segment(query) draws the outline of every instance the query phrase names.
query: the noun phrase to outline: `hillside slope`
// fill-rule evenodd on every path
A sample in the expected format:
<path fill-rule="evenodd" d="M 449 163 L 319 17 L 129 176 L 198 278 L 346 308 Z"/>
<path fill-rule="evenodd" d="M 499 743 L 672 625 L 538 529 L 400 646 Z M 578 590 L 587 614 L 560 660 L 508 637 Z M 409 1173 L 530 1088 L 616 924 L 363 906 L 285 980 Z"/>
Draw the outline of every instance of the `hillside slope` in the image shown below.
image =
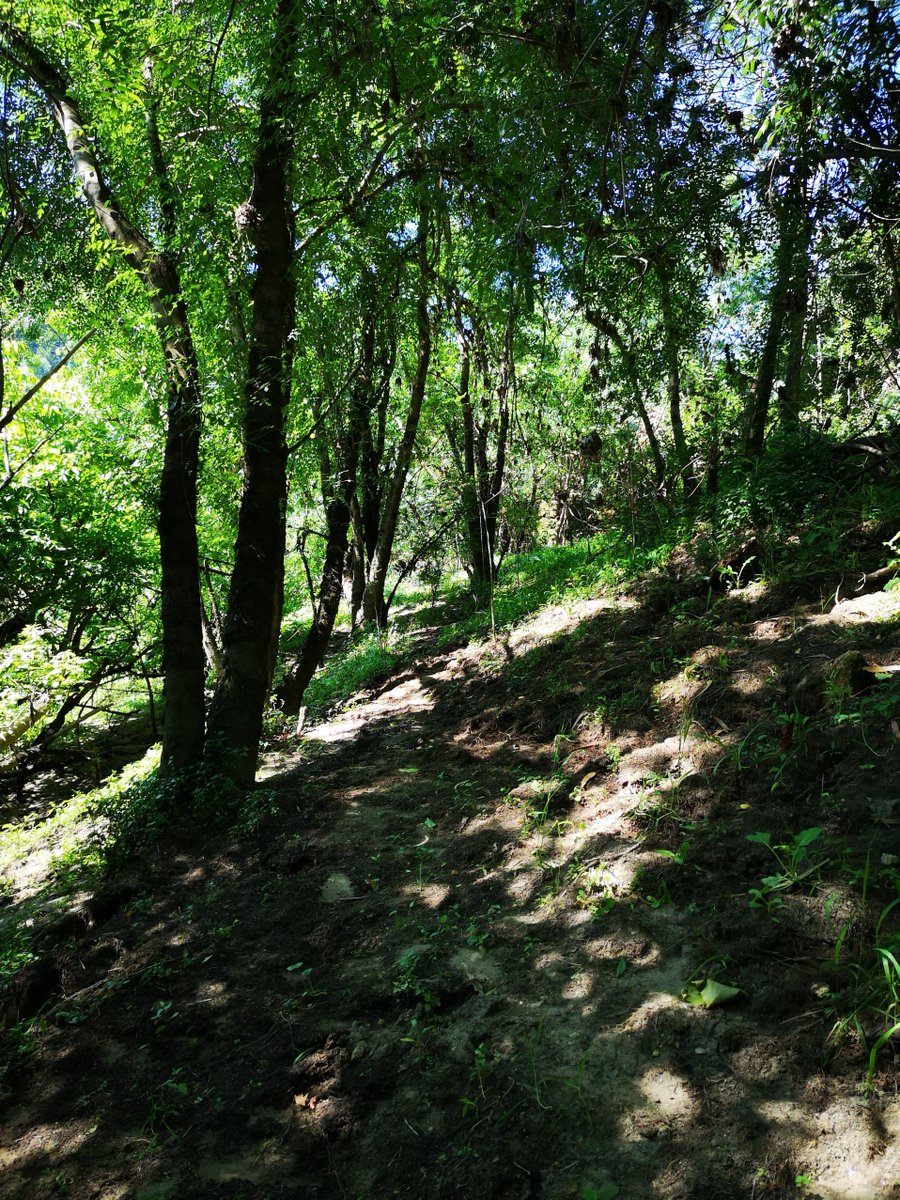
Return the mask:
<path fill-rule="evenodd" d="M 861 665 L 896 666 L 900 593 L 878 593 L 832 606 L 751 586 L 708 604 L 647 590 L 546 607 L 496 640 L 443 650 L 422 633 L 415 661 L 267 760 L 265 815 L 252 834 L 218 834 L 163 847 L 151 862 L 120 868 L 20 980 L 6 1017 L 20 1033 L 30 1023 L 31 1050 L 9 1071 L 0 1154 L 2 1198 L 354 1197 L 647 1199 L 819 1196 L 826 1200 L 862 1200 L 900 1194 L 900 1114 L 891 1041 L 877 1052 L 867 1089 L 868 1051 L 899 1017 L 890 948 L 898 943 L 900 743 L 897 673 L 860 672 Z"/>

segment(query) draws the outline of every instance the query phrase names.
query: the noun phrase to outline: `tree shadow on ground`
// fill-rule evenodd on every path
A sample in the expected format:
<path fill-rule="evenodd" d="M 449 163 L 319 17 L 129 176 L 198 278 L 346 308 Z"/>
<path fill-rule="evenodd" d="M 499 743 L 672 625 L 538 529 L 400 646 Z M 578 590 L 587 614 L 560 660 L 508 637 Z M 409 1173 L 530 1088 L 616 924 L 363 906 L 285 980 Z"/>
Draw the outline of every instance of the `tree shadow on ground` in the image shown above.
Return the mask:
<path fill-rule="evenodd" d="M 251 835 L 219 835 L 192 851 L 161 853 L 118 880 L 120 905 L 52 955 L 58 980 L 30 1034 L 35 1048 L 9 1079 L 2 1197 L 383 1197 L 753 1197 L 883 1195 L 896 1177 L 896 1100 L 854 1092 L 864 1066 L 858 1053 L 825 1063 L 836 941 L 862 955 L 875 899 L 892 881 L 871 879 L 868 910 L 851 876 L 897 845 L 892 826 L 871 827 L 870 795 L 851 785 L 869 756 L 880 754 L 878 788 L 894 788 L 898 756 L 888 719 L 836 723 L 825 710 L 782 745 L 790 689 L 811 661 L 853 644 L 878 657 L 890 653 L 892 631 L 862 618 L 849 635 L 803 611 L 773 618 L 765 599 L 729 598 L 711 614 L 660 613 L 652 606 L 598 612 L 566 632 L 538 642 L 439 655 L 393 679 L 362 711 L 321 727 L 309 762 L 269 777 L 274 809 Z M 774 868 L 768 848 L 746 838 L 766 829 L 782 840 L 819 825 L 815 873 L 778 892 L 778 906 L 750 907 L 750 892 Z M 742 989 L 731 1004 L 706 1010 L 678 999 L 684 984 L 713 977 Z"/>

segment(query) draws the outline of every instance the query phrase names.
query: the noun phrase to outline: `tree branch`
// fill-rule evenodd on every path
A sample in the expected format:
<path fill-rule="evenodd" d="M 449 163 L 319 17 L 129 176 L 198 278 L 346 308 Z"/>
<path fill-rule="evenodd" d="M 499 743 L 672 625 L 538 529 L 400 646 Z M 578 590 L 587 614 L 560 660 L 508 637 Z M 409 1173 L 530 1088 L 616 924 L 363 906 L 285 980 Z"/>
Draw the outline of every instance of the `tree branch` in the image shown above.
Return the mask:
<path fill-rule="evenodd" d="M 45 373 L 37 383 L 31 388 L 14 404 L 9 408 L 5 414 L 0 415 L 0 431 L 9 425 L 28 401 L 33 398 L 56 373 L 65 365 L 96 331 L 96 329 L 91 329 L 49 370 Z"/>

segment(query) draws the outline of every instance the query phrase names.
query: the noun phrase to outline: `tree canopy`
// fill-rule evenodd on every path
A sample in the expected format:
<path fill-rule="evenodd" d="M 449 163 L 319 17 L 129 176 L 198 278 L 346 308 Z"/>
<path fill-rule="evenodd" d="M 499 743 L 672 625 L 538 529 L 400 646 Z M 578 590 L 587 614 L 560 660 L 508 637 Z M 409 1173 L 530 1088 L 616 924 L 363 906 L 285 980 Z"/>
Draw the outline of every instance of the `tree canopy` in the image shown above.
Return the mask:
<path fill-rule="evenodd" d="M 900 343 L 898 17 L 892 6 L 839 0 L 734 0 L 709 7 L 686 0 L 517 0 L 493 5 L 432 0 L 249 0 L 38 1 L 25 5 L 0 5 L 2 229 L 0 233 L 1 627 L 3 746 L 56 733 L 71 710 L 103 682 L 128 676 L 151 690 L 164 678 L 163 772 L 179 777 L 205 759 L 243 783 L 253 779 L 265 710 L 272 699 L 294 714 L 325 651 L 344 595 L 354 620 L 383 631 L 399 580 L 463 567 L 481 600 L 489 595 L 507 554 L 543 539 L 569 539 L 605 521 L 691 511 L 784 446 L 873 435 L 895 427 Z"/>

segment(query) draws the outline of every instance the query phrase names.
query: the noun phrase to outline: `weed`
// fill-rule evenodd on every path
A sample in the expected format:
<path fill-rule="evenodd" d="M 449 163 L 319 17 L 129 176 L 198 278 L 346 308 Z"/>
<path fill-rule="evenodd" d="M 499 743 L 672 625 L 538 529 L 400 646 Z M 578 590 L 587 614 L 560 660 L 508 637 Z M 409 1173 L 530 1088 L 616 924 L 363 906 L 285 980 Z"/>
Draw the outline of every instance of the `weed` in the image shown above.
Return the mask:
<path fill-rule="evenodd" d="M 421 973 L 423 964 L 433 958 L 432 952 L 414 946 L 400 955 L 395 964 L 396 972 L 393 983 L 393 991 L 395 995 L 413 996 L 421 1003 L 424 1012 L 428 1013 L 439 1007 L 441 1001 L 433 994 Z"/>
<path fill-rule="evenodd" d="M 579 869 L 579 885 L 576 894 L 576 902 L 581 906 L 589 909 L 592 920 L 597 920 L 611 911 L 616 903 L 616 882 L 611 870 L 606 863 L 600 862 L 587 869 Z"/>
<path fill-rule="evenodd" d="M 634 808 L 626 814 L 643 829 L 654 834 L 658 834 L 668 828 L 678 831 L 692 830 L 695 826 L 681 811 L 676 790 L 663 791 L 655 789 L 643 793 Z"/>
<path fill-rule="evenodd" d="M 614 1183 L 608 1183 L 598 1187 L 587 1185 L 582 1189 L 581 1196 L 581 1200 L 616 1200 L 619 1194 L 619 1187 Z"/>
<path fill-rule="evenodd" d="M 324 996 L 326 992 L 314 986 L 312 980 L 312 967 L 305 966 L 303 962 L 297 962 L 285 967 L 286 971 L 292 974 L 299 981 L 300 989 L 300 998 L 304 1000 L 312 1000 L 318 997 Z"/>
<path fill-rule="evenodd" d="M 470 1090 L 475 1093 L 475 1097 L 465 1095 L 460 1098 L 461 1108 L 461 1116 L 465 1118 L 470 1115 L 476 1115 L 481 1101 L 487 1099 L 485 1087 L 489 1066 L 488 1053 L 484 1042 L 480 1042 L 473 1050 L 473 1062 L 470 1072 L 470 1080 L 474 1085 Z"/>
<path fill-rule="evenodd" d="M 822 835 L 821 827 L 811 827 L 796 834 L 790 841 L 772 845 L 772 835 L 768 832 L 759 832 L 748 835 L 746 840 L 764 845 L 773 855 L 780 869 L 775 874 L 761 878 L 761 887 L 750 889 L 751 907 L 764 907 L 773 917 L 781 903 L 775 893 L 788 889 L 821 869 L 827 860 L 823 860 L 808 867 L 805 866 L 810 846 Z"/>
<path fill-rule="evenodd" d="M 840 996 L 835 998 L 839 1007 L 846 1009 L 838 1014 L 827 1041 L 830 1050 L 838 1052 L 851 1031 L 856 1035 L 868 1061 L 865 1085 L 869 1090 L 873 1087 L 879 1054 L 900 1031 L 900 929 L 896 928 L 896 912 L 900 902 L 900 895 L 883 906 L 876 920 L 870 944 L 860 947 L 856 961 L 848 965 L 853 983 L 848 999 L 850 1004 L 842 1004 Z M 832 958 L 835 968 L 840 965 L 849 930 L 846 926 L 838 938 Z M 868 857 L 862 880 L 862 896 L 864 909 L 871 881 Z"/>

